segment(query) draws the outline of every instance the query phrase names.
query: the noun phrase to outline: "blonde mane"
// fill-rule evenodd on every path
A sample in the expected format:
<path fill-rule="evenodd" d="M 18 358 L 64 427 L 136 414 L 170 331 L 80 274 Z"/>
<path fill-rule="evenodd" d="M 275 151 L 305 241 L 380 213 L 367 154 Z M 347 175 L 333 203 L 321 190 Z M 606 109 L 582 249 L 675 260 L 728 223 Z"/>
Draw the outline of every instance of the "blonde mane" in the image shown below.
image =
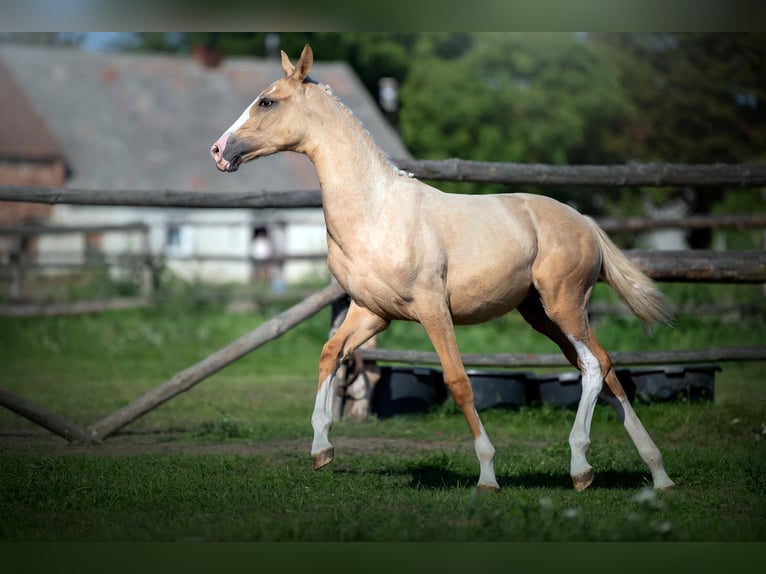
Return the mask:
<path fill-rule="evenodd" d="M 373 136 L 358 117 L 354 113 L 333 91 L 330 85 L 319 82 L 312 82 L 317 86 L 337 103 L 341 109 L 351 121 L 351 123 L 356 125 L 364 133 L 374 149 L 379 156 L 397 175 L 409 178 L 414 178 L 413 174 L 396 166 L 393 162 L 383 151 L 377 144 Z"/>

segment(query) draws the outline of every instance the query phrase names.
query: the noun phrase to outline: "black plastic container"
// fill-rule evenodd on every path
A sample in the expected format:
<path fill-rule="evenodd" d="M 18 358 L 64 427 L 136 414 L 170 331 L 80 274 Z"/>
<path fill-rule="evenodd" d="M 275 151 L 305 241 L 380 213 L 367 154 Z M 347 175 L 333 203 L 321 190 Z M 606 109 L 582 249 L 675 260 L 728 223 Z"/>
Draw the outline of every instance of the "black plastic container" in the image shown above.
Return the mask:
<path fill-rule="evenodd" d="M 657 403 L 678 400 L 693 402 L 700 401 L 712 401 L 714 397 L 715 372 L 722 370 L 719 365 L 689 365 L 685 366 L 664 366 L 641 369 L 632 369 L 631 378 L 636 388 L 636 396 L 639 401 L 646 403 Z"/>
<path fill-rule="evenodd" d="M 385 366 L 380 368 L 380 378 L 373 390 L 370 411 L 380 418 L 387 418 L 398 415 L 428 412 L 431 408 L 444 402 L 447 396 L 447 392 L 441 372 L 435 369 L 400 366 Z"/>
<path fill-rule="evenodd" d="M 476 409 L 480 411 L 492 408 L 501 408 L 514 410 L 526 405 L 528 402 L 529 388 L 535 384 L 532 380 L 533 374 L 524 372 L 502 371 L 471 370 L 467 371 L 472 387 Z"/>
<path fill-rule="evenodd" d="M 582 390 L 581 387 L 580 373 L 576 371 L 571 372 L 544 374 L 536 376 L 538 392 L 538 399 L 540 403 L 552 405 L 556 407 L 565 408 L 576 409 L 580 399 Z"/>
<path fill-rule="evenodd" d="M 568 371 L 568 372 L 537 375 L 538 389 L 538 398 L 539 402 L 562 408 L 577 409 L 582 393 L 581 374 L 577 371 Z M 630 402 L 634 400 L 636 388 L 629 369 L 616 369 L 615 373 L 620 381 Z"/>

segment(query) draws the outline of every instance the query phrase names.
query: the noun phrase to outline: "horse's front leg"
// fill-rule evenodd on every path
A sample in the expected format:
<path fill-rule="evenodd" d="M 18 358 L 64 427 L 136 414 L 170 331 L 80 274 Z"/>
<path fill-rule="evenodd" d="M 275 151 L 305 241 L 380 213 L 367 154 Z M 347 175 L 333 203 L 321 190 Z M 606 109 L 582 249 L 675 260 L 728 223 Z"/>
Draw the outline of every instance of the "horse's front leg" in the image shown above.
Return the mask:
<path fill-rule="evenodd" d="M 325 344 L 319 362 L 319 381 L 313 413 L 311 419 L 314 435 L 311 449 L 311 453 L 314 469 L 322 468 L 333 460 L 334 450 L 329 440 L 329 434 L 332 424 L 332 403 L 337 371 L 342 362 L 346 359 L 361 345 L 370 338 L 388 327 L 389 322 L 352 302 L 343 322 L 336 332 Z"/>
<path fill-rule="evenodd" d="M 444 380 L 454 401 L 462 411 L 474 440 L 474 449 L 480 465 L 480 473 L 477 487 L 477 491 L 499 491 L 494 469 L 494 461 L 495 449 L 485 430 L 475 407 L 473 392 L 458 349 L 452 319 L 446 306 L 437 306 L 419 314 L 421 323 L 425 329 L 431 341 L 443 367 Z"/>

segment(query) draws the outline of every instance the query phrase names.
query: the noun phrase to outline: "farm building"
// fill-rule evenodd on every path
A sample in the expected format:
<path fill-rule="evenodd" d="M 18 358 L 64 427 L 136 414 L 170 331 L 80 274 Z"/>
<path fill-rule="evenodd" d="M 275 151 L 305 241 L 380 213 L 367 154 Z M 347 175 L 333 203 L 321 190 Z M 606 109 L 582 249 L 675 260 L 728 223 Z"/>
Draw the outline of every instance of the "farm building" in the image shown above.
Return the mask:
<path fill-rule="evenodd" d="M 0 185 L 60 186 L 87 190 L 279 191 L 317 189 L 319 185 L 312 164 L 301 154 L 285 153 L 261 159 L 235 175 L 218 173 L 211 161 L 208 148 L 264 87 L 282 75 L 279 59 L 233 58 L 214 59 L 192 56 L 86 52 L 76 48 L 0 45 L 0 107 L 4 128 L 0 136 Z M 206 281 L 247 282 L 253 278 L 252 255 L 305 255 L 326 253 L 324 224 L 321 209 L 279 210 L 228 209 L 168 209 L 58 205 L 51 207 L 29 204 L 0 203 L 0 225 L 42 224 L 60 226 L 109 225 L 141 222 L 149 226 L 148 241 L 152 255 L 163 255 L 169 267 L 180 276 Z M 411 157 L 377 105 L 346 62 L 316 62 L 311 76 L 329 86 L 353 111 L 391 159 Z M 27 250 L 37 262 L 85 257 L 86 252 L 95 250 L 110 253 L 137 252 L 145 241 L 139 234 L 110 232 L 73 235 L 41 236 L 32 245 L 0 247 L 6 260 L 11 249 Z M 322 258 L 287 261 L 280 276 L 287 284 L 327 270 Z"/>

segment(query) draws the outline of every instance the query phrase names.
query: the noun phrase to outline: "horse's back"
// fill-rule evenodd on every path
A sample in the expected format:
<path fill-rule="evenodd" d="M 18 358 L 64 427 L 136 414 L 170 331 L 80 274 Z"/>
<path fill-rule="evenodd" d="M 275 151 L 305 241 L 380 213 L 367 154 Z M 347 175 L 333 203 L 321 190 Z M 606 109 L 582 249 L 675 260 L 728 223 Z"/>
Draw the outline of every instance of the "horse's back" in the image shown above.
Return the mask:
<path fill-rule="evenodd" d="M 442 194 L 442 199 L 451 206 L 439 218 L 449 237 L 454 237 L 457 244 L 477 244 L 500 260 L 505 258 L 495 251 L 507 251 L 510 256 L 525 258 L 547 255 L 549 251 L 574 251 L 584 248 L 595 248 L 594 229 L 589 219 L 570 206 L 549 197 L 527 193 L 473 195 Z"/>
<path fill-rule="evenodd" d="M 534 228 L 537 249 L 533 268 L 533 282 L 537 284 L 542 281 L 564 285 L 580 285 L 587 288 L 598 278 L 602 257 L 595 227 L 592 220 L 566 204 L 545 196 L 521 193 L 503 195 L 510 209 L 518 209 L 521 203 Z"/>
<path fill-rule="evenodd" d="M 557 289 L 587 288 L 597 279 L 601 265 L 601 257 L 593 227 L 587 218 L 569 206 L 548 197 L 523 193 L 480 196 L 463 196 L 452 199 L 456 207 L 450 229 L 452 240 L 449 244 L 451 306 L 457 323 L 479 322 L 504 313 L 517 306 L 527 295 L 532 285 L 539 289 L 547 285 L 555 285 Z"/>

